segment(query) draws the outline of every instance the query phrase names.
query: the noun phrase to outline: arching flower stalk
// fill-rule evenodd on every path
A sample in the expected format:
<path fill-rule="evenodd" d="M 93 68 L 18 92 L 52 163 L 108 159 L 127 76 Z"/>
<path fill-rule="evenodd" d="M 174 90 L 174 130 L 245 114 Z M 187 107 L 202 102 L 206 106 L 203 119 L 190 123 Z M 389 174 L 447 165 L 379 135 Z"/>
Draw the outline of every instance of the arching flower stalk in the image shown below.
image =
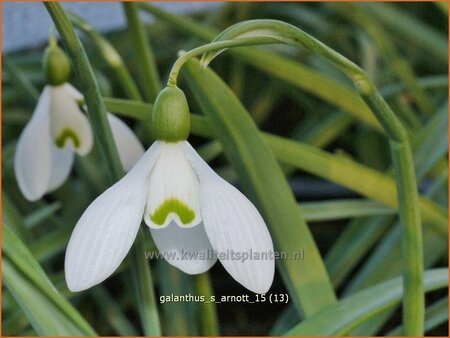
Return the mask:
<path fill-rule="evenodd" d="M 188 274 L 198 274 L 206 271 L 219 259 L 231 276 L 247 288 L 258 293 L 268 292 L 274 278 L 274 261 L 272 240 L 262 217 L 250 201 L 239 191 L 216 174 L 203 160 L 186 140 L 189 133 L 189 109 L 183 92 L 176 87 L 168 87 L 159 94 L 154 106 L 152 127 L 158 140 L 147 151 L 130 172 L 96 199 L 83 214 L 73 232 L 67 249 L 65 261 L 65 275 L 69 290 L 80 291 L 102 282 L 114 272 L 125 257 L 133 243 L 142 220 L 149 228 L 156 245 L 168 262 Z"/>
<path fill-rule="evenodd" d="M 63 51 L 53 44 L 46 51 L 44 66 L 48 83 L 44 88 L 31 119 L 23 131 L 18 141 L 14 162 L 15 173 L 19 187 L 22 193 L 28 200 L 33 201 L 40 199 L 43 195 L 56 189 L 64 183 L 69 175 L 73 164 L 75 153 L 81 156 L 85 156 L 91 151 L 93 144 L 93 134 L 88 120 L 76 101 L 84 100 L 82 94 L 66 82 L 70 73 L 70 64 Z M 145 152 L 142 145 L 127 125 L 113 115 L 108 113 L 108 118 L 123 167 L 127 172 Z"/>

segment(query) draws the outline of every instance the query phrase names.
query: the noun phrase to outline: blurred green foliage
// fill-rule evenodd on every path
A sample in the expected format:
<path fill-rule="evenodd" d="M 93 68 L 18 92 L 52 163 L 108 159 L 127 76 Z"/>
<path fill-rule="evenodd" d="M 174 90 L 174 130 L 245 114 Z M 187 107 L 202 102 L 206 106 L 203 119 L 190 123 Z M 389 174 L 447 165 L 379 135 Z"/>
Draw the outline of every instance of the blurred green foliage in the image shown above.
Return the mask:
<path fill-rule="evenodd" d="M 261 133 L 252 130 L 248 147 L 277 160 L 280 166 L 273 189 L 278 194 L 292 194 L 290 212 L 303 214 L 307 224 L 302 219 L 277 225 L 274 220 L 283 207 L 274 202 L 277 209 L 266 215 L 278 248 L 305 249 L 305 262 L 280 262 L 270 294 L 290 294 L 289 304 L 264 302 L 255 304 L 234 302 L 217 304 L 159 302 L 159 296 L 174 294 L 237 295 L 250 293 L 232 279 L 218 263 L 208 274 L 195 277 L 183 274 L 163 261 L 150 261 L 157 308 L 144 309 L 137 304 L 129 268 L 135 261 L 131 254 L 113 276 L 100 285 L 81 293 L 69 293 L 63 277 L 64 253 L 71 231 L 84 210 L 108 185 L 108 167 L 99 160 L 98 148 L 85 158 L 77 157 L 70 179 L 58 190 L 33 203 L 26 201 L 18 189 L 13 170 L 15 144 L 33 110 L 45 79 L 41 64 L 44 47 L 3 55 L 2 91 L 3 269 L 2 307 L 3 335 L 77 335 L 97 333 L 101 335 L 141 335 L 152 330 L 142 325 L 142 311 L 158 311 L 163 335 L 222 335 L 343 334 L 376 335 L 398 334 L 401 323 L 399 278 L 401 270 L 400 226 L 396 211 L 395 190 L 387 141 L 379 125 L 348 80 L 327 62 L 306 50 L 276 45 L 255 48 L 241 48 L 224 53 L 210 65 L 219 79 L 204 84 L 194 65 L 182 71 L 179 85 L 187 94 L 192 114 L 191 142 L 218 173 L 267 207 L 271 199 L 255 189 L 255 180 L 264 178 L 266 166 L 253 169 L 251 160 L 240 162 L 239 145 L 223 142 L 218 125 L 229 123 L 235 127 L 253 123 L 245 114 L 250 115 Z M 151 26 L 139 23 L 132 8 L 127 10 L 129 28 L 102 35 L 80 19 L 72 18 L 87 53 L 108 110 L 121 116 L 133 128 L 144 145 L 149 146 L 154 139 L 149 127 L 151 103 L 160 78 L 165 80 L 179 50 L 188 50 L 212 40 L 218 32 L 239 21 L 260 18 L 283 20 L 297 26 L 362 67 L 407 128 L 413 147 L 414 161 L 421 199 L 426 290 L 426 334 L 448 336 L 447 277 L 448 255 L 447 221 L 448 149 L 447 7 L 437 3 L 262 3 L 225 3 L 213 11 L 196 13 L 193 17 L 171 15 L 149 4 L 136 6 L 141 15 L 152 15 L 156 20 Z M 149 235 L 144 232 L 140 248 L 156 250 Z M 239 111 L 245 119 L 226 120 L 227 110 Z M 205 106 L 223 119 L 210 122 Z M 206 92 L 215 88 L 224 89 L 212 99 Z M 297 302 L 308 304 L 305 313 L 296 311 Z M 155 60 L 156 68 L 148 69 L 148 54 Z M 314 307 L 312 294 L 323 297 Z M 107 57 L 116 52 L 120 60 Z M 76 87 L 80 85 L 74 76 L 71 81 Z M 214 102 L 223 99 L 223 107 Z M 317 263 L 308 261 L 313 255 Z"/>

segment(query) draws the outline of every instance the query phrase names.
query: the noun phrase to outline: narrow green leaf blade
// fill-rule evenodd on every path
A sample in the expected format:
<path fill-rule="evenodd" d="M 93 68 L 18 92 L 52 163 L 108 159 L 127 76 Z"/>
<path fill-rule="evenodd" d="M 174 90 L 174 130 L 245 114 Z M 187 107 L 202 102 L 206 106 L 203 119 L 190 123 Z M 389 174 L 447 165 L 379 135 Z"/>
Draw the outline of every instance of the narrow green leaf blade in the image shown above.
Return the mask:
<path fill-rule="evenodd" d="M 342 156 L 330 154 L 314 147 L 273 135 L 266 135 L 271 147 L 279 160 L 290 165 L 331 181 L 339 184 L 387 206 L 397 207 L 397 194 L 394 179 L 377 171 Z M 443 235 L 447 236 L 448 231 L 447 224 L 447 212 L 441 208 L 430 200 L 424 197 L 420 197 L 419 202 L 421 214 L 424 222 L 432 225 L 435 230 Z"/>
<path fill-rule="evenodd" d="M 12 293 L 31 324 L 38 334 L 44 336 L 80 336 L 86 334 L 60 312 L 50 300 L 18 270 L 8 258 L 2 259 L 3 280 L 8 290 Z"/>
<path fill-rule="evenodd" d="M 376 202 L 365 200 L 338 200 L 314 202 L 306 202 L 301 204 L 300 206 L 304 214 L 307 221 L 321 221 L 343 219 L 347 218 L 368 216 L 375 215 L 383 215 L 396 213 L 394 209 L 386 207 Z"/>
<path fill-rule="evenodd" d="M 291 336 L 299 336 L 318 335 L 322 336 L 331 335 L 344 335 L 358 325 L 369 320 L 375 315 L 400 303 L 403 293 L 402 282 L 402 278 L 395 278 L 364 290 L 350 296 L 328 307 L 314 316 L 303 321 L 299 325 L 288 331 L 286 335 Z M 424 277 L 424 287 L 427 292 L 439 289 L 445 287 L 448 283 L 448 269 L 435 269 L 426 271 Z"/>
<path fill-rule="evenodd" d="M 14 234 L 7 226 L 3 226 L 3 239 L 2 244 L 3 258 L 2 262 L 3 274 L 3 279 L 6 286 L 13 295 L 34 328 L 40 335 L 65 336 L 95 335 L 95 331 L 90 326 L 68 301 L 59 294 L 40 266 L 25 246 Z"/>
<path fill-rule="evenodd" d="M 366 3 L 363 5 L 370 9 L 371 14 L 375 17 L 384 25 L 407 41 L 427 51 L 435 57 L 440 62 L 448 63 L 448 48 L 447 37 L 440 32 L 408 13 L 397 8 L 394 4 L 382 3 Z"/>

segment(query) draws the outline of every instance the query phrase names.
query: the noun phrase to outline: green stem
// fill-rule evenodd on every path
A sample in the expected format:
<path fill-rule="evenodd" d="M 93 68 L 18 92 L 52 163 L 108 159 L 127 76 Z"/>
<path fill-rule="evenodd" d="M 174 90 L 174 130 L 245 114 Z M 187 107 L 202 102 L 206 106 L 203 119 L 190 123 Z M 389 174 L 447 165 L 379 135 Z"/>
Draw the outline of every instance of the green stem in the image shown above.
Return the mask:
<path fill-rule="evenodd" d="M 181 56 L 175 63 L 170 74 L 168 85 L 176 85 L 176 78 L 183 64 L 189 59 L 203 52 L 208 53 L 202 60 L 211 61 L 218 53 L 211 55 L 212 51 L 220 50 L 225 48 L 266 43 L 282 43 L 305 48 L 323 57 L 334 65 L 353 81 L 361 96 L 369 106 L 389 138 L 392 158 L 394 163 L 394 171 L 398 195 L 399 212 L 402 225 L 403 265 L 403 285 L 404 289 L 403 312 L 404 334 L 422 336 L 424 324 L 424 311 L 422 233 L 418 199 L 418 194 L 410 144 L 407 132 L 397 117 L 361 68 L 343 56 L 316 39 L 294 26 L 275 20 L 251 20 L 234 25 L 223 32 L 211 43 L 194 49 Z M 253 36 L 243 38 L 239 36 Z"/>
<path fill-rule="evenodd" d="M 80 17 L 69 12 L 69 17 L 73 25 L 78 29 L 85 33 L 92 41 L 105 61 L 114 71 L 119 81 L 118 82 L 122 87 L 126 95 L 130 99 L 140 101 L 142 98 L 137 87 L 123 61 L 120 55 L 110 42 L 97 32 L 85 21 Z"/>
<path fill-rule="evenodd" d="M 376 115 L 388 116 L 389 122 L 398 123 L 401 133 L 397 135 L 391 135 L 390 140 L 391 155 L 393 160 L 396 183 L 398 194 L 399 212 L 402 231 L 402 269 L 404 294 L 403 301 L 403 335 L 410 336 L 422 336 L 424 333 L 424 319 L 425 303 L 423 289 L 423 245 L 421 221 L 419 211 L 417 186 L 411 148 L 409 140 L 404 129 L 390 108 L 378 92 L 376 91 L 371 95 L 361 95 Z M 398 135 L 398 139 L 392 137 Z"/>
<path fill-rule="evenodd" d="M 423 292 L 423 244 L 419 210 L 414 206 L 418 205 L 418 198 L 417 194 L 412 194 L 411 191 L 417 191 L 416 180 L 414 170 L 412 170 L 413 164 L 411 149 L 408 142 L 400 143 L 391 140 L 390 144 L 396 178 L 400 175 L 401 179 L 397 180 L 397 185 L 399 205 L 400 215 L 400 222 L 402 230 L 403 284 L 405 295 L 403 299 L 403 335 L 410 336 L 424 335 L 424 314 L 425 302 Z"/>
<path fill-rule="evenodd" d="M 140 21 L 138 15 L 138 4 L 133 2 L 125 2 L 123 5 L 128 24 L 129 34 L 133 41 L 133 45 L 136 63 L 139 69 L 139 73 L 141 77 L 141 83 L 144 89 L 144 97 L 149 102 L 153 102 L 161 89 L 161 84 L 153 54 L 148 43 L 148 37 L 144 27 Z"/>
<path fill-rule="evenodd" d="M 199 306 L 200 308 L 200 315 L 202 334 L 204 336 L 218 336 L 219 334 L 218 320 L 217 315 L 215 303 L 211 302 L 212 303 L 201 303 Z M 208 272 L 197 275 L 194 276 L 194 280 L 196 292 L 197 295 L 201 295 L 205 296 L 205 301 L 210 302 L 211 296 L 213 296 L 213 292 Z"/>
<path fill-rule="evenodd" d="M 90 64 L 81 42 L 75 33 L 74 29 L 68 17 L 59 2 L 46 2 L 45 5 L 52 18 L 69 53 L 75 66 L 80 83 L 88 108 L 88 115 L 91 125 L 96 137 L 96 142 L 104 155 L 108 165 L 111 169 L 112 182 L 119 180 L 123 175 L 123 169 L 106 115 L 106 110 Z M 148 333 L 155 335 L 160 334 L 157 310 L 153 292 L 153 286 L 151 278 L 150 267 L 143 254 L 145 250 L 142 238 L 142 232 L 140 231 L 133 249 L 134 251 L 133 274 L 136 276 L 134 285 L 137 295 L 137 301 L 143 305 L 139 307 L 144 330 Z"/>
<path fill-rule="evenodd" d="M 269 44 L 278 43 L 278 41 L 270 37 L 254 37 L 250 38 L 243 38 L 236 40 L 229 40 L 214 42 L 198 47 L 180 55 L 172 67 L 167 84 L 167 86 L 172 87 L 177 86 L 177 81 L 178 75 L 181 69 L 186 62 L 190 59 L 194 57 L 210 51 L 215 51 L 235 47 L 255 45 Z"/>
<path fill-rule="evenodd" d="M 131 265 L 132 276 L 135 288 L 135 297 L 137 301 L 140 318 L 143 327 L 144 335 L 149 336 L 161 336 L 161 331 L 158 311 L 157 310 L 152 278 L 149 262 L 146 259 L 144 254 L 146 250 L 143 230 L 140 228 L 133 250 L 133 261 Z"/>

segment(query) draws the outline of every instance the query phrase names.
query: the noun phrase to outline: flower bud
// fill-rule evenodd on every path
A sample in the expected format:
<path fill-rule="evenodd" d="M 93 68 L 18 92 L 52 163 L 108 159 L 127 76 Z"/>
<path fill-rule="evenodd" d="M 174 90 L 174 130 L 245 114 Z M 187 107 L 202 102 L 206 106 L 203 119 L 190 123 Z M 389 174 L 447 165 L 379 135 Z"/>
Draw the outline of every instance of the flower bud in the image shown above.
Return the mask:
<path fill-rule="evenodd" d="M 155 137 L 159 140 L 162 140 L 168 142 L 176 142 L 188 139 L 190 128 L 190 122 L 189 107 L 185 96 L 182 90 L 177 87 L 167 87 L 158 94 L 153 107 L 152 120 L 152 126 Z"/>
<path fill-rule="evenodd" d="M 45 51 L 43 62 L 43 66 L 46 78 L 47 84 L 54 86 L 58 86 L 63 84 L 67 82 L 70 76 L 71 69 L 70 62 L 68 58 L 62 49 L 55 45 L 51 44 Z"/>

